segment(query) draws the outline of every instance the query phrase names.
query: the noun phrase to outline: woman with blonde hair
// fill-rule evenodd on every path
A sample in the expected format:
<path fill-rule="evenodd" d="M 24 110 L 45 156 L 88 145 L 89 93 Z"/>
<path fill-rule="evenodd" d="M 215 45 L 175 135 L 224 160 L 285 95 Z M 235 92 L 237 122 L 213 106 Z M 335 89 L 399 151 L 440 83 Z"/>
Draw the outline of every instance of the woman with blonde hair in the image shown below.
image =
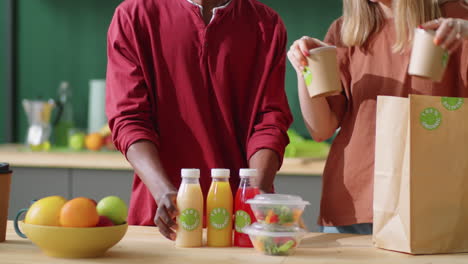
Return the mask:
<path fill-rule="evenodd" d="M 377 95 L 386 95 L 406 97 L 410 94 L 421 94 L 441 96 L 468 97 L 468 0 L 343 0 L 343 16 L 332 24 L 323 42 L 317 39 L 305 37 L 295 41 L 288 52 L 288 57 L 297 73 L 300 104 L 306 126 L 312 137 L 317 141 L 322 141 L 332 136 L 339 127 L 340 129 L 333 142 L 323 175 L 323 185 L 319 223 L 323 232 L 357 233 L 366 234 L 372 233 L 372 211 L 376 101 Z M 302 74 L 310 49 L 328 45 L 337 46 L 343 93 L 323 98 L 309 98 Z M 414 28 L 419 27 L 436 30 L 434 43 L 449 51 L 450 56 L 447 68 L 442 81 L 438 83 L 408 75 L 407 73 Z"/>

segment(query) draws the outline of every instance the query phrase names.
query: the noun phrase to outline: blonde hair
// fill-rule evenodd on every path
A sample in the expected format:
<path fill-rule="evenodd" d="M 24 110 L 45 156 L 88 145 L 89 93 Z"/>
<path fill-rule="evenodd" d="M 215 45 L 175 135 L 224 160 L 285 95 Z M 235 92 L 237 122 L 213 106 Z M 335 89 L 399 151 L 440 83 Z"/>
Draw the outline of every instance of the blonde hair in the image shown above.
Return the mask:
<path fill-rule="evenodd" d="M 378 3 L 371 2 L 368 0 L 343 0 L 343 24 L 341 30 L 341 35 L 343 43 L 348 46 L 360 46 L 364 45 L 371 35 L 381 29 L 385 18 L 383 12 Z M 412 40 L 413 34 L 413 29 L 425 22 L 441 17 L 441 12 L 439 6 L 439 0 L 393 0 L 393 6 L 396 35 L 396 40 L 393 47 L 393 51 L 403 51 Z"/>

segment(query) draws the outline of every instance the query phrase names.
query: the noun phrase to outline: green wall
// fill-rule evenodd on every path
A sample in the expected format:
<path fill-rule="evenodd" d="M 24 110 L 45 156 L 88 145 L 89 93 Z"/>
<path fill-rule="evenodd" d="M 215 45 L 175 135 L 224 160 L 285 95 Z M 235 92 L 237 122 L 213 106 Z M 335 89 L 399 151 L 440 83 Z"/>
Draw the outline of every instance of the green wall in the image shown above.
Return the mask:
<path fill-rule="evenodd" d="M 17 141 L 23 141 L 27 124 L 26 118 L 20 102 L 24 98 L 55 98 L 60 80 L 68 80 L 73 88 L 73 103 L 77 125 L 83 128 L 87 126 L 87 114 L 88 80 L 95 78 L 105 78 L 106 60 L 106 34 L 109 23 L 115 8 L 122 0 L 107 0 L 103 1 L 89 0 L 43 0 L 39 1 L 23 0 L 18 0 L 18 82 L 17 115 L 19 119 L 18 128 L 20 133 Z M 322 38 L 331 22 L 341 14 L 341 1 L 337 0 L 320 1 L 302 0 L 287 1 L 281 0 L 262 0 L 274 9 L 282 16 L 288 30 L 289 46 L 294 40 L 306 35 Z M 286 84 L 288 97 L 295 117 L 293 127 L 303 135 L 307 134 L 300 112 L 297 95 L 296 75 L 288 62 Z"/>
<path fill-rule="evenodd" d="M 0 4 L 0 63 L 0 143 L 4 143 L 5 139 L 4 124 L 6 119 L 5 117 L 6 113 L 4 105 L 5 92 L 6 72 L 6 50 L 5 52 L 6 46 L 6 41 L 5 37 L 6 31 L 6 18 L 5 14 L 6 6 L 6 1 L 2 1 Z"/>
<path fill-rule="evenodd" d="M 289 49 L 290 45 L 296 40 L 305 35 L 317 38 L 323 39 L 331 23 L 342 14 L 342 1 L 338 0 L 317 1 L 313 0 L 295 0 L 291 1 L 277 0 L 264 0 L 262 1 L 277 11 L 283 19 L 288 31 L 288 44 L 287 49 Z M 288 60 L 287 64 L 286 87 L 288 98 L 294 117 L 294 122 L 291 128 L 297 130 L 301 135 L 310 137 L 304 125 L 300 109 L 297 88 L 297 75 Z"/>
<path fill-rule="evenodd" d="M 87 121 L 88 80 L 98 78 L 105 78 L 106 64 L 106 37 L 107 29 L 115 8 L 121 1 L 117 0 L 98 1 L 94 0 L 43 0 L 39 1 L 23 0 L 18 0 L 18 54 L 18 87 L 17 110 L 19 120 L 20 142 L 24 139 L 27 122 L 26 117 L 21 105 L 21 100 L 25 98 L 36 98 L 40 96 L 45 99 L 57 97 L 57 91 L 60 81 L 65 80 L 69 81 L 73 92 L 73 102 L 76 123 L 79 127 L 86 128 Z"/>

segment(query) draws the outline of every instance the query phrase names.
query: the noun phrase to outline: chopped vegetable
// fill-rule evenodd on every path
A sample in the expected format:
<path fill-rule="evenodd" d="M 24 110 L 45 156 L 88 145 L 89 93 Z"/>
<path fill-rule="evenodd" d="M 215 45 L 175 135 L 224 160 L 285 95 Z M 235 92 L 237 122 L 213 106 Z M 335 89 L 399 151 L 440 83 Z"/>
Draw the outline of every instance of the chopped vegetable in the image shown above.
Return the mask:
<path fill-rule="evenodd" d="M 295 237 L 286 237 L 274 238 L 263 236 L 257 236 L 252 242 L 256 249 L 261 251 L 266 254 L 271 255 L 289 255 L 292 249 L 294 249 L 296 245 Z"/>
<path fill-rule="evenodd" d="M 278 246 L 278 251 L 282 253 L 286 253 L 294 246 L 295 242 L 293 240 L 289 240 L 289 241 L 285 243 L 279 247 Z"/>
<path fill-rule="evenodd" d="M 285 226 L 290 226 L 298 222 L 302 214 L 302 210 L 296 208 L 292 208 L 282 205 L 284 206 L 268 206 L 262 207 L 258 210 L 253 211 L 258 221 L 262 223 L 263 222 L 267 224 L 277 224 Z M 265 214 L 265 218 L 261 217 Z"/>

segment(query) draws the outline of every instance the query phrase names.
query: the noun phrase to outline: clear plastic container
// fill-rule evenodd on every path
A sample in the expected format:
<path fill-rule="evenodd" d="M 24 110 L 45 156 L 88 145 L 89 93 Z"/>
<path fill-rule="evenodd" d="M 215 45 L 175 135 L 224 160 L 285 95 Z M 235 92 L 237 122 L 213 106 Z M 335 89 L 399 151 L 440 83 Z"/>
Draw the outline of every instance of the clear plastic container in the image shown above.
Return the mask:
<path fill-rule="evenodd" d="M 251 205 L 252 210 L 258 222 L 264 224 L 272 224 L 282 226 L 293 226 L 298 224 L 306 205 L 311 204 L 307 201 L 304 201 L 301 197 L 292 195 L 276 194 L 261 194 L 252 199 L 248 200 L 247 203 Z"/>
<path fill-rule="evenodd" d="M 254 223 L 253 225 L 244 228 L 243 231 L 248 234 L 253 244 L 255 249 L 260 252 L 267 255 L 277 255 L 275 256 L 289 255 L 293 254 L 303 238 L 306 233 L 305 230 L 298 227 L 274 227 L 270 225 L 266 225 L 258 223 Z"/>

